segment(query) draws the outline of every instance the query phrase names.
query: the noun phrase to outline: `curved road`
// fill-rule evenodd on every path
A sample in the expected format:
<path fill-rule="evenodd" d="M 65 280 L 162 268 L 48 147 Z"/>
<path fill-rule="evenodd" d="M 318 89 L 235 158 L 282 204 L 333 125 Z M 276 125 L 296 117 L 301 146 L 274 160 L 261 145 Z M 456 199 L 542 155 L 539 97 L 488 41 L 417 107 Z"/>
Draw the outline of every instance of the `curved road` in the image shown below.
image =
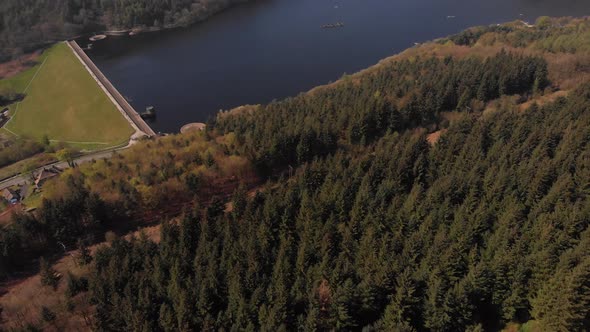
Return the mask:
<path fill-rule="evenodd" d="M 74 163 L 78 165 L 84 163 L 105 158 L 109 158 L 116 152 L 127 148 L 128 146 L 126 147 L 84 155 L 74 159 Z M 20 174 L 2 181 L 0 181 L 0 190 L 10 187 L 19 185 L 23 185 L 30 181 L 30 174 Z M 64 169 L 69 168 L 69 165 L 67 161 L 61 161 L 45 165 L 34 170 L 33 173 L 36 173 L 40 171 L 45 168 L 55 166 L 59 168 Z"/>

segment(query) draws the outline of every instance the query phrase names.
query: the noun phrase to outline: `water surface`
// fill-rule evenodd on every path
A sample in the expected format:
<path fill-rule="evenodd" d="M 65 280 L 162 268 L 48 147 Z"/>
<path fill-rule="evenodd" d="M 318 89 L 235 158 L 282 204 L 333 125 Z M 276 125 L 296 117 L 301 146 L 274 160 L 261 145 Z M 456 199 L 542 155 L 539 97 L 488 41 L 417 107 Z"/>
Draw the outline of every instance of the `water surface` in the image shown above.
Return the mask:
<path fill-rule="evenodd" d="M 111 38 L 99 43 L 90 55 L 105 74 L 139 112 L 150 104 L 158 108 L 158 118 L 151 124 L 156 131 L 177 132 L 182 125 L 191 122 L 203 122 L 221 109 L 230 109 L 239 105 L 264 103 L 296 94 L 337 79 L 345 73 L 352 73 L 367 67 L 414 44 L 455 33 L 471 26 L 492 24 L 521 19 L 532 22 L 540 15 L 561 16 L 579 16 L 590 15 L 590 1 L 586 0 L 260 0 L 232 8 L 188 29 L 122 38 Z M 320 29 L 321 25 L 343 21 L 344 28 Z"/>

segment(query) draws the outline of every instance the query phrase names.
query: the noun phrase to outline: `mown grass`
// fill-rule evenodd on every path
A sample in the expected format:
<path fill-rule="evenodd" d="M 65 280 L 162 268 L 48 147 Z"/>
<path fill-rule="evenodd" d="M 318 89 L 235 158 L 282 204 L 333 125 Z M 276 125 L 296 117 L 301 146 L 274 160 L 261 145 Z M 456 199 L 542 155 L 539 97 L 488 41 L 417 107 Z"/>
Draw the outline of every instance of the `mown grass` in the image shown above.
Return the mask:
<path fill-rule="evenodd" d="M 120 144 L 132 135 L 133 129 L 116 108 L 65 43 L 60 43 L 46 51 L 39 59 L 40 64 L 12 78 L 0 81 L 0 89 L 7 88 L 27 95 L 21 103 L 11 106 L 14 116 L 6 126 L 8 130 L 17 135 L 41 140 L 46 134 L 53 141 L 65 142 L 87 150 L 97 150 Z"/>

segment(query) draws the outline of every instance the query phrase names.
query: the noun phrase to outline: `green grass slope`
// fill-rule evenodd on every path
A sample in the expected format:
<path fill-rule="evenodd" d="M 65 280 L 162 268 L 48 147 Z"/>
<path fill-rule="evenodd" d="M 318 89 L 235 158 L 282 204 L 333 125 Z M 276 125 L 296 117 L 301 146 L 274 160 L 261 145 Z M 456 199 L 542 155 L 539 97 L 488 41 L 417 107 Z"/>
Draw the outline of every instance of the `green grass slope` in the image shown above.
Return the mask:
<path fill-rule="evenodd" d="M 39 65 L 11 79 L 2 82 L 0 86 L 7 86 L 17 91 L 26 93 L 26 97 L 21 103 L 12 106 L 13 119 L 4 127 L 14 134 L 39 139 L 46 135 L 53 141 L 65 142 L 88 149 L 97 149 L 120 144 L 126 141 L 133 132 L 132 128 L 89 74 L 67 45 L 62 43 L 50 48 L 43 56 Z"/>

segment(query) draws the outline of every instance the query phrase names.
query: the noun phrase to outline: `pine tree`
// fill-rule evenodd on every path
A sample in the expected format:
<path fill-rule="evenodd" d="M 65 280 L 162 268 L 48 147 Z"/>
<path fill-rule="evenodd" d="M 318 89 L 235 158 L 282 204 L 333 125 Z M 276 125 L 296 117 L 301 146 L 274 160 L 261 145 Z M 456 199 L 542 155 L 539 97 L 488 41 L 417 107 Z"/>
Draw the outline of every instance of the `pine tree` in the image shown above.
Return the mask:
<path fill-rule="evenodd" d="M 43 258 L 40 258 L 40 270 L 41 284 L 45 286 L 50 286 L 56 289 L 59 283 L 60 276 L 53 268 L 50 263 Z"/>
<path fill-rule="evenodd" d="M 394 330 L 404 326 L 408 329 L 411 326 L 417 322 L 417 314 L 419 311 L 420 299 L 417 297 L 415 284 L 409 271 L 406 270 L 396 278 L 396 283 L 395 292 L 392 297 L 389 305 L 385 309 L 383 320 L 384 327 L 389 330 Z"/>
<path fill-rule="evenodd" d="M 41 310 L 41 319 L 46 322 L 49 323 L 53 322 L 56 318 L 56 314 L 47 307 L 45 306 L 43 306 Z"/>
<path fill-rule="evenodd" d="M 541 325 L 555 331 L 578 331 L 587 330 L 590 326 L 590 312 L 588 309 L 590 306 L 590 260 L 587 256 L 584 261 L 570 271 L 557 270 L 554 276 L 540 291 L 533 303 L 533 316 L 540 321 Z"/>
<path fill-rule="evenodd" d="M 245 211 L 247 204 L 247 194 L 245 185 L 242 182 L 234 193 L 233 197 L 232 198 L 232 205 L 233 209 L 232 212 L 238 219 L 242 216 Z"/>
<path fill-rule="evenodd" d="M 167 303 L 163 303 L 160 307 L 159 318 L 159 324 L 163 331 L 170 332 L 178 330 L 177 320 L 176 322 L 175 314 L 172 309 Z"/>
<path fill-rule="evenodd" d="M 88 264 L 92 261 L 92 257 L 89 249 L 86 245 L 85 241 L 84 241 L 80 239 L 78 241 L 78 264 L 82 265 L 83 266 Z"/>

